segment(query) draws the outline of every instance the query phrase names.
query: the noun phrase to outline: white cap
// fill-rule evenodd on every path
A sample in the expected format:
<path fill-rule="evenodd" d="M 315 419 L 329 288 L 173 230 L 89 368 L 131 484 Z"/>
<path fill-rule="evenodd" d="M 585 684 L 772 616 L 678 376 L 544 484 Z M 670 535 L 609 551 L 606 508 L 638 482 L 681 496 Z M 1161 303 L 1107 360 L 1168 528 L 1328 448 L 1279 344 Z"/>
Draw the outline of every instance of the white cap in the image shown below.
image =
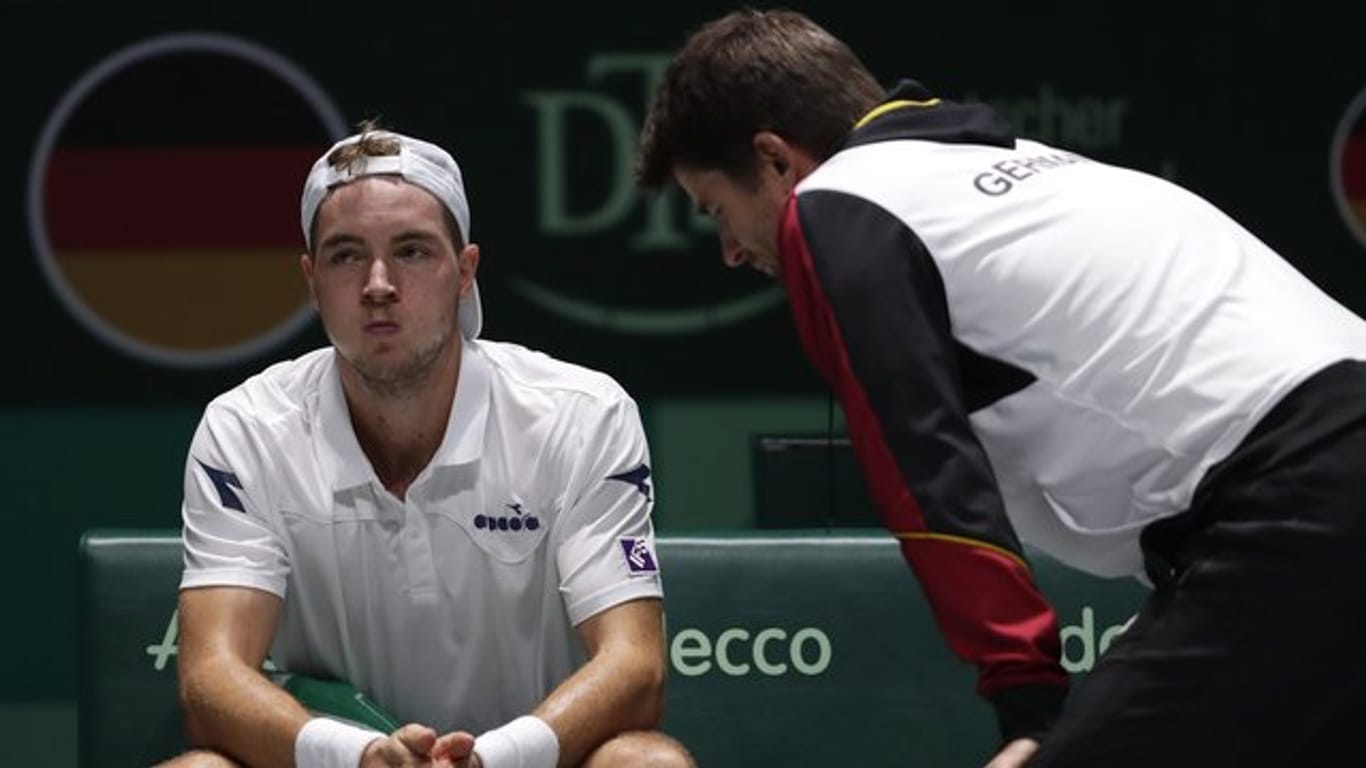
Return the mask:
<path fill-rule="evenodd" d="M 301 223 L 306 244 L 311 251 L 311 230 L 318 209 L 331 189 L 366 176 L 379 175 L 398 175 L 408 182 L 421 187 L 437 198 L 452 215 L 465 242 L 469 243 L 470 213 L 460 169 L 451 155 L 436 145 L 388 131 L 371 131 L 345 138 L 335 144 L 315 162 L 305 182 L 301 202 Z M 397 155 L 364 156 L 340 167 L 331 166 L 327 159 L 335 150 L 357 142 L 362 137 L 396 140 L 400 147 Z M 463 336 L 472 340 L 479 335 L 482 325 L 482 311 L 477 284 L 472 284 L 469 297 L 460 303 L 459 322 Z"/>

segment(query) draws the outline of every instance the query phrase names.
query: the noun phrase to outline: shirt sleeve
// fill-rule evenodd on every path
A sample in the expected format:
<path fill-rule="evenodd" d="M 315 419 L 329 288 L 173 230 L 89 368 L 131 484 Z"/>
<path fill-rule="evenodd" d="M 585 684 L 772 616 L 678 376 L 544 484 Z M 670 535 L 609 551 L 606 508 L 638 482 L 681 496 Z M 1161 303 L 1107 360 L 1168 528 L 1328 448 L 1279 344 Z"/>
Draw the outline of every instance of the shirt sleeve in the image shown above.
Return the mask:
<path fill-rule="evenodd" d="M 182 510 L 183 571 L 180 589 L 214 586 L 238 586 L 263 590 L 284 598 L 290 567 L 286 552 L 272 524 L 265 491 L 260 446 L 240 417 L 216 402 L 208 407 L 198 426 L 186 461 Z"/>
<path fill-rule="evenodd" d="M 561 590 L 571 622 L 575 625 L 616 604 L 639 598 L 662 598 L 663 591 L 651 517 L 655 490 L 647 442 L 635 403 L 622 392 L 617 399 L 577 410 L 578 420 L 562 455 L 573 458 L 569 478 L 561 498 L 561 510 L 554 535 Z"/>
<path fill-rule="evenodd" d="M 869 201 L 844 193 L 816 189 L 791 198 L 779 232 L 783 276 L 803 347 L 842 403 L 851 437 L 873 498 L 915 575 L 951 650 L 978 667 L 978 692 L 994 702 L 1006 738 L 1046 729 L 1055 716 L 1068 682 L 1060 663 L 1060 644 L 1055 614 L 1038 589 L 1009 520 L 987 456 L 970 425 L 970 411 L 1033 381 L 1025 372 L 982 358 L 954 340 L 943 280 L 935 261 L 915 233 L 896 216 Z M 970 366 L 978 380 L 967 386 L 962 372 Z"/>

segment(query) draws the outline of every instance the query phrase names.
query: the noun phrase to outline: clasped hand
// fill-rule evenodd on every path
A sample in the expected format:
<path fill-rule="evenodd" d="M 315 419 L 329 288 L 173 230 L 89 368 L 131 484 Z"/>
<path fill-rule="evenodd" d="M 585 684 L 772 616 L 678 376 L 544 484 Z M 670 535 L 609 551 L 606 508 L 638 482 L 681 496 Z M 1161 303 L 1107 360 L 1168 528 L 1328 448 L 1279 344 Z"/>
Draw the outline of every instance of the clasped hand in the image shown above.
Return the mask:
<path fill-rule="evenodd" d="M 417 724 L 408 724 L 398 729 L 387 737 L 376 739 L 368 745 L 362 756 L 359 768 L 403 768 L 420 766 L 424 768 L 481 768 L 481 763 L 473 752 L 474 736 L 466 731 L 457 731 L 441 736 L 432 728 Z"/>

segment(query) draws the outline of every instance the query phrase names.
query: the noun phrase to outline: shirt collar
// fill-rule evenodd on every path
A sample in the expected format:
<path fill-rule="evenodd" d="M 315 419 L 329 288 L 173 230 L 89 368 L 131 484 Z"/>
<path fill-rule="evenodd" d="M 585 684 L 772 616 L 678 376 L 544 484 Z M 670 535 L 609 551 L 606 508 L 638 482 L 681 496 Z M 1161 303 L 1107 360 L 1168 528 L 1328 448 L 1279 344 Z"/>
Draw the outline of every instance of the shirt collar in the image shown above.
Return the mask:
<path fill-rule="evenodd" d="M 477 461 L 481 456 L 489 406 L 490 378 L 489 365 L 477 340 L 466 339 L 463 343 L 458 384 L 442 442 L 427 467 L 423 469 L 415 482 L 420 482 L 434 467 L 457 466 Z M 332 351 L 320 383 L 318 402 L 319 427 L 316 432 L 315 449 L 323 470 L 333 490 L 342 490 L 378 481 L 371 465 L 358 443 L 345 399 L 335 350 Z"/>
<path fill-rule="evenodd" d="M 841 146 L 840 150 L 884 141 L 913 139 L 949 144 L 978 144 L 1012 149 L 1015 145 L 1015 136 L 1005 119 L 985 104 L 947 101 L 938 98 L 922 85 L 912 80 L 903 80 L 887 95 L 886 100 L 863 116 Z"/>

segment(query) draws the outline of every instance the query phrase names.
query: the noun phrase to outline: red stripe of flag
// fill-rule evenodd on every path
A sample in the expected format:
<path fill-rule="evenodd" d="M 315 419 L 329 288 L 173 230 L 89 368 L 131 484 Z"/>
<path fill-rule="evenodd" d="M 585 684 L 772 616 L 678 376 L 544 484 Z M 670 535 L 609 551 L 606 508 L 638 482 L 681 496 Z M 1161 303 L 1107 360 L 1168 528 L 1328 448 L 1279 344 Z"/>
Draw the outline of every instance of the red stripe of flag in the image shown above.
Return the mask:
<path fill-rule="evenodd" d="M 1342 166 L 1340 170 L 1344 192 L 1350 198 L 1357 200 L 1366 200 L 1366 132 L 1357 132 L 1348 135 L 1344 145 L 1344 149 L 1342 157 Z"/>
<path fill-rule="evenodd" d="M 48 236 L 55 249 L 221 248 L 279 246 L 303 249 L 298 217 L 301 188 L 311 164 L 327 147 L 295 145 L 243 147 L 76 147 L 56 149 L 48 163 L 44 201 Z"/>

